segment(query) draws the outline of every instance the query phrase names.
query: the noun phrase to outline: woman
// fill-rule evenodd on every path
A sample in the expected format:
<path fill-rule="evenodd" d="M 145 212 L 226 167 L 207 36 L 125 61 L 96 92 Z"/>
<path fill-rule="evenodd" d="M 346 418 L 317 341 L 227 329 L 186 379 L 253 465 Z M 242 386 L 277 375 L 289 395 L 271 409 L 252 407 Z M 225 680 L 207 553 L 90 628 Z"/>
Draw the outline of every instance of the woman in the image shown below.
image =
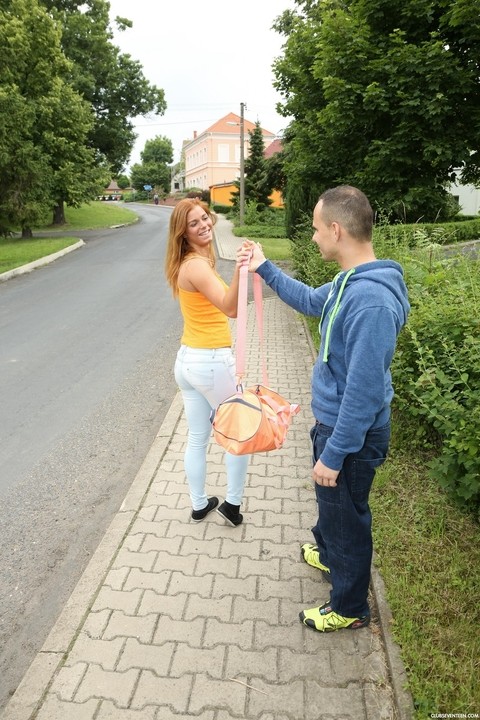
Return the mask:
<path fill-rule="evenodd" d="M 207 448 L 212 429 L 210 417 L 213 410 L 236 390 L 235 363 L 231 348 L 232 340 L 228 318 L 236 318 L 238 296 L 239 270 L 242 260 L 248 257 L 249 250 L 239 254 L 230 288 L 215 271 L 215 255 L 213 245 L 213 228 L 216 218 L 207 205 L 196 198 L 185 198 L 178 203 L 171 215 L 165 267 L 166 276 L 175 297 L 178 297 L 184 322 L 184 329 L 175 365 L 175 379 L 182 393 L 188 428 L 188 438 L 184 461 L 192 505 L 192 520 L 200 523 L 215 507 L 229 525 L 236 526 L 241 524 L 243 517 L 239 511 L 242 500 L 249 456 L 235 456 L 225 452 L 227 476 L 227 499 L 218 507 L 218 497 L 207 497 L 205 490 Z"/>

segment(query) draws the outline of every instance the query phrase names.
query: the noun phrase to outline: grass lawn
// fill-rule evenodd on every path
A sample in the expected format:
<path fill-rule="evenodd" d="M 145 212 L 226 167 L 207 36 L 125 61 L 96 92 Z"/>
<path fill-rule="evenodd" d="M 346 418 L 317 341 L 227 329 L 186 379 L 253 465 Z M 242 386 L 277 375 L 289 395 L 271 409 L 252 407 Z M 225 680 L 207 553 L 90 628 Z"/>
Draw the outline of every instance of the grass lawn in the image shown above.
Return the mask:
<path fill-rule="evenodd" d="M 274 262 L 276 261 L 287 260 L 290 258 L 290 240 L 283 238 L 251 238 L 256 242 L 260 243 L 263 251 L 266 257 Z"/>
<path fill-rule="evenodd" d="M 0 274 L 29 263 L 59 251 L 78 242 L 78 238 L 66 237 L 59 238 L 40 238 L 22 239 L 0 238 Z"/>
<path fill-rule="evenodd" d="M 96 201 L 89 204 L 85 204 L 78 208 L 65 208 L 66 224 L 58 228 L 51 225 L 46 225 L 35 229 L 37 230 L 47 231 L 56 229 L 63 230 L 83 230 L 103 228 L 118 224 L 135 222 L 138 216 L 132 211 L 112 201 L 108 202 Z"/>
<path fill-rule="evenodd" d="M 43 232 L 51 230 L 60 231 L 67 234 L 69 230 L 85 230 L 102 228 L 114 225 L 135 222 L 138 216 L 134 212 L 112 202 L 101 202 L 97 201 L 79 208 L 66 208 L 66 224 L 58 228 L 50 225 L 41 226 L 33 230 Z M 61 237 L 21 239 L 17 238 L 0 238 L 0 273 L 6 272 L 56 252 L 77 242 L 79 238 L 62 236 Z"/>

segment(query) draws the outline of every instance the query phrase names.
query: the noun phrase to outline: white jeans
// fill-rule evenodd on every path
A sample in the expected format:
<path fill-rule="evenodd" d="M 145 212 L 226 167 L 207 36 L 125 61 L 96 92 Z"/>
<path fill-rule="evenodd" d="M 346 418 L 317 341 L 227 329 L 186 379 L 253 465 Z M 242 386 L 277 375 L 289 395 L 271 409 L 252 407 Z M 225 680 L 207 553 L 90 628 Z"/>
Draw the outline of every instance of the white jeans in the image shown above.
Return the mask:
<path fill-rule="evenodd" d="M 206 507 L 208 500 L 205 490 L 207 446 L 212 432 L 211 413 L 220 403 L 236 392 L 235 371 L 235 360 L 230 348 L 210 349 L 197 349 L 182 345 L 178 351 L 175 366 L 175 379 L 182 393 L 188 428 L 187 446 L 184 459 L 185 471 L 188 480 L 193 510 L 200 510 Z M 233 505 L 241 505 L 249 459 L 249 455 L 237 456 L 225 452 L 225 460 L 227 475 L 227 489 L 226 500 Z"/>

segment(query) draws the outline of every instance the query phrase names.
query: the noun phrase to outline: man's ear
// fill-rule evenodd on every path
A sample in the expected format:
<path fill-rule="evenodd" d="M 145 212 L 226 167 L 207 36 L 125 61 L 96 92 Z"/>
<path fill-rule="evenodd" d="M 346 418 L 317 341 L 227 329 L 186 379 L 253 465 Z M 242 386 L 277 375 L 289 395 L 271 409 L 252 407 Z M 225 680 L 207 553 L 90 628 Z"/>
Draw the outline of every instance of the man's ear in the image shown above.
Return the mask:
<path fill-rule="evenodd" d="M 332 228 L 333 235 L 335 242 L 338 242 L 340 238 L 341 232 L 341 227 L 339 223 L 334 221 L 333 221 L 331 226 Z"/>

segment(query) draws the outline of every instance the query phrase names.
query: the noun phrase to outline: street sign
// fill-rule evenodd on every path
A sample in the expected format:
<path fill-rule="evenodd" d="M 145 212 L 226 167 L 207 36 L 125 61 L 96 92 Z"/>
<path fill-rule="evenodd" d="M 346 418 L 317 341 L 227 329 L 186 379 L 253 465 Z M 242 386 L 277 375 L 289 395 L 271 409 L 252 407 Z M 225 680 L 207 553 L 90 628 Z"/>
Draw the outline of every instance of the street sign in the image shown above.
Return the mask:
<path fill-rule="evenodd" d="M 143 186 L 145 191 L 149 191 L 152 190 L 152 186 L 148 184 L 147 184 Z"/>

